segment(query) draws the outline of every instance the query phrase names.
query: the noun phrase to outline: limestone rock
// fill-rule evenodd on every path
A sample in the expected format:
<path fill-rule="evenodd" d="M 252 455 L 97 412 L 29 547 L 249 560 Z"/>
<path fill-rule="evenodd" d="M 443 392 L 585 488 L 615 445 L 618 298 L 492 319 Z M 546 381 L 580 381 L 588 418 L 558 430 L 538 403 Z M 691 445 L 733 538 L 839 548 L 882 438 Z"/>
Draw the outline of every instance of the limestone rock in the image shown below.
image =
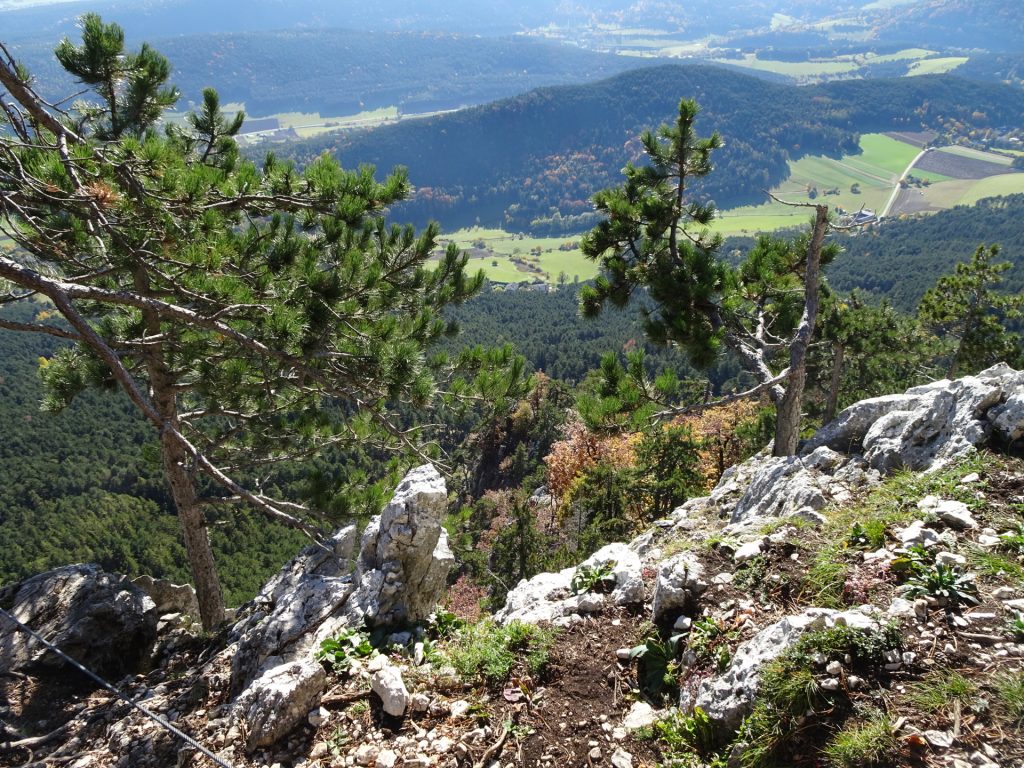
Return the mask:
<path fill-rule="evenodd" d="M 977 528 L 978 524 L 973 517 L 967 505 L 962 502 L 953 500 L 944 500 L 937 503 L 932 511 L 938 518 L 955 530 L 965 530 Z"/>
<path fill-rule="evenodd" d="M 736 474 L 748 478 L 749 484 L 731 509 L 722 509 L 730 513 L 730 524 L 725 531 L 732 533 L 758 527 L 769 519 L 793 517 L 817 518 L 817 512 L 832 501 L 842 501 L 858 488 L 877 481 L 877 473 L 872 473 L 860 458 L 843 456 L 824 445 L 807 455 L 784 457 L 757 456 L 745 462 L 748 466 Z M 712 495 L 712 499 L 716 498 L 717 490 Z"/>
<path fill-rule="evenodd" d="M 753 705 L 763 666 L 780 655 L 795 643 L 804 632 L 823 629 L 843 624 L 862 629 L 874 629 L 878 625 L 866 615 L 857 611 L 838 612 L 830 609 L 810 608 L 800 614 L 788 616 L 764 629 L 740 646 L 725 672 L 703 682 L 693 700 L 687 700 L 686 693 L 681 703 L 684 708 L 701 707 L 712 722 L 724 729 L 735 730 Z"/>
<path fill-rule="evenodd" d="M 556 573 L 542 573 L 529 579 L 522 580 L 507 596 L 505 606 L 494 615 L 495 620 L 502 624 L 515 620 L 531 623 L 552 622 L 579 613 L 593 612 L 601 609 L 605 601 L 602 595 L 570 595 L 571 581 L 578 568 L 568 568 Z M 642 602 L 644 594 L 641 559 L 635 550 L 624 544 L 616 543 L 605 546 L 581 563 L 579 567 L 597 568 L 614 562 L 612 572 L 616 582 L 610 598 L 618 605 Z"/>
<path fill-rule="evenodd" d="M 845 451 L 862 453 L 871 466 L 882 471 L 903 467 L 919 470 L 933 469 L 955 461 L 986 441 L 991 431 L 1008 441 L 1024 433 L 1024 375 L 1000 364 L 979 374 L 952 381 L 944 380 L 908 390 L 905 394 L 887 396 L 863 401 L 850 407 L 809 441 L 802 452 L 807 453 L 821 446 Z"/>
<path fill-rule="evenodd" d="M 386 664 L 371 674 L 371 689 L 381 698 L 384 710 L 387 714 L 398 717 L 403 716 L 410 702 L 410 695 L 404 683 L 400 670 L 391 664 Z"/>
<path fill-rule="evenodd" d="M 916 520 L 896 533 L 904 547 L 915 545 L 927 547 L 938 545 L 941 541 L 940 537 L 935 531 L 925 527 L 924 521 Z"/>
<path fill-rule="evenodd" d="M 393 497 L 380 516 L 372 519 L 363 534 L 355 577 L 356 588 L 346 606 L 345 613 L 351 624 L 387 625 L 403 621 L 419 621 L 428 617 L 445 591 L 447 575 L 455 560 L 449 548 L 447 534 L 441 524 L 446 509 L 447 495 L 444 480 L 432 465 L 424 465 L 413 470 L 401 481 Z"/>
<path fill-rule="evenodd" d="M 1024 372 L 1015 371 L 1003 362 L 976 375 L 979 380 L 997 383 L 1003 392 L 1003 401 L 988 412 L 987 419 L 999 441 L 1007 444 L 1020 440 L 1024 435 Z"/>
<path fill-rule="evenodd" d="M 493 615 L 498 624 L 506 624 L 514 620 L 531 623 L 537 623 L 551 621 L 564 615 L 564 602 L 570 597 L 570 584 L 576 568 L 568 568 L 556 573 L 541 573 L 529 579 L 523 579 L 507 595 L 505 606 Z"/>
<path fill-rule="evenodd" d="M 318 707 L 326 681 L 326 674 L 321 664 L 310 659 L 268 666 L 258 679 L 238 697 L 234 705 L 234 715 L 244 721 L 248 735 L 247 748 L 250 752 L 260 747 L 271 745 L 307 719 L 309 711 Z"/>
<path fill-rule="evenodd" d="M 644 589 L 640 556 L 630 546 L 620 543 L 613 543 L 602 548 L 584 562 L 581 566 L 600 567 L 606 564 L 614 564 L 612 572 L 615 582 L 611 597 L 617 606 L 642 602 L 644 597 Z"/>
<path fill-rule="evenodd" d="M 185 614 L 196 619 L 200 618 L 200 611 L 196 591 L 191 584 L 178 585 L 163 579 L 156 579 L 149 575 L 142 575 L 132 580 L 133 584 L 138 587 L 154 601 L 157 613 L 161 616 L 174 613 Z"/>
<path fill-rule="evenodd" d="M 148 654 L 156 638 L 158 614 L 153 600 L 124 577 L 108 573 L 95 564 L 77 564 L 52 570 L 0 589 L 0 603 L 17 619 L 92 670 L 114 679 L 136 671 L 139 664 Z M 63 667 L 65 663 L 8 621 L 0 621 L 0 671 L 17 671 L 35 663 Z"/>
<path fill-rule="evenodd" d="M 657 719 L 657 713 L 651 705 L 645 702 L 634 702 L 623 721 L 623 727 L 628 730 L 637 730 L 652 725 Z"/>
<path fill-rule="evenodd" d="M 764 544 L 764 540 L 760 538 L 742 545 L 736 549 L 733 555 L 734 562 L 738 564 L 748 561 L 760 555 L 763 550 Z"/>
<path fill-rule="evenodd" d="M 328 621 L 345 603 L 353 589 L 349 572 L 356 535 L 355 526 L 347 526 L 334 535 L 328 545 L 314 544 L 304 549 L 270 580 L 248 606 L 244 616 L 232 627 L 231 636 L 238 642 L 231 659 L 231 690 L 236 693 L 248 686 L 261 671 L 265 660 L 272 658 L 288 660 L 311 656 L 321 640 L 336 630 L 338 623 Z"/>
<path fill-rule="evenodd" d="M 657 622 L 668 617 L 670 613 L 683 611 L 692 606 L 696 600 L 709 586 L 705 579 L 703 567 L 694 555 L 684 552 L 662 562 L 657 573 L 652 608 L 653 620 Z"/>

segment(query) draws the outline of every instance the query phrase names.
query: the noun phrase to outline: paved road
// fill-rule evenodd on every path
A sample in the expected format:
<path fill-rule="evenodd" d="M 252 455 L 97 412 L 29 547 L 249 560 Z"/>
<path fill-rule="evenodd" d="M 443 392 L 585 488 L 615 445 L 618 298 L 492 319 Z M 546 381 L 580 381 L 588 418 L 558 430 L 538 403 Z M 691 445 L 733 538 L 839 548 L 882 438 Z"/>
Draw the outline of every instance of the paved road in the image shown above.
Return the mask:
<path fill-rule="evenodd" d="M 908 175 L 914 166 L 928 150 L 923 148 L 912 160 L 897 180 L 893 190 L 883 210 L 877 215 L 880 220 L 887 215 L 898 196 L 901 189 L 899 182 Z"/>

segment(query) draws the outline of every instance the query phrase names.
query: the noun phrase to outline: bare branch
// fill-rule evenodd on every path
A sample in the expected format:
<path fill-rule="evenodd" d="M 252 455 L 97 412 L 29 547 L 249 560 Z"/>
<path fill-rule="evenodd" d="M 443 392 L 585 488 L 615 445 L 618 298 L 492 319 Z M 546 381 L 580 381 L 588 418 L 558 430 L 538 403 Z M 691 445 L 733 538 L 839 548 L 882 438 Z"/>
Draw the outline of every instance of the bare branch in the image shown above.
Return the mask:
<path fill-rule="evenodd" d="M 778 375 L 771 379 L 760 383 L 745 391 L 731 394 L 712 401 L 669 408 L 654 414 L 651 420 L 661 420 L 665 418 L 699 412 L 731 403 L 740 400 L 759 396 L 772 388 L 781 384 L 790 376 L 788 367 Z"/>
<path fill-rule="evenodd" d="M 4 319 L 0 319 L 0 328 L 13 331 L 41 333 L 78 342 L 82 341 L 82 337 L 78 334 L 53 326 L 36 323 L 23 323 Z"/>
<path fill-rule="evenodd" d="M 0 42 L 0 49 L 3 53 L 6 61 L 0 60 L 0 82 L 17 102 L 29 113 L 34 120 L 56 136 L 64 135 L 75 142 L 81 141 L 80 137 L 68 128 L 63 125 L 52 115 L 46 109 L 43 101 L 30 86 L 26 85 L 18 76 L 14 66 L 14 59 L 10 52 L 4 44 Z"/>

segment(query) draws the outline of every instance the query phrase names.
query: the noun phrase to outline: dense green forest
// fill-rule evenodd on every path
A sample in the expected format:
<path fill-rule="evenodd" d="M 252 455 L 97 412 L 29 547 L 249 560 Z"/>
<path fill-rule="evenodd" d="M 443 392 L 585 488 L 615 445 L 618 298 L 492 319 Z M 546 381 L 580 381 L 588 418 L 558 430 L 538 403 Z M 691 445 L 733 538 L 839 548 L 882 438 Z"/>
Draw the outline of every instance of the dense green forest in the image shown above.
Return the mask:
<path fill-rule="evenodd" d="M 763 201 L 765 191 L 787 177 L 789 160 L 813 153 L 834 156 L 857 151 L 859 133 L 928 127 L 942 131 L 954 121 L 969 126 L 982 112 L 988 125 L 1018 124 L 1024 121 L 1024 91 L 1004 85 L 973 82 L 949 76 L 847 81 L 804 87 L 769 82 L 720 67 L 671 65 L 633 71 L 593 84 L 541 89 L 510 99 L 433 118 L 384 127 L 356 136 L 327 135 L 282 148 L 279 153 L 304 164 L 326 151 L 336 154 L 347 167 L 367 162 L 383 169 L 405 165 L 418 189 L 413 199 L 397 208 L 396 216 L 419 223 L 434 217 L 449 229 L 478 223 L 540 233 L 580 230 L 592 223 L 591 194 L 616 182 L 622 165 L 641 156 L 640 131 L 670 118 L 681 96 L 697 98 L 703 109 L 698 128 L 703 134 L 718 130 L 726 144 L 716 155 L 717 169 L 695 193 L 714 199 L 721 208 Z"/>
<path fill-rule="evenodd" d="M 56 414 L 41 412 L 42 388 L 38 373 L 41 358 L 52 356 L 60 342 L 46 336 L 0 330 L 0 541 L 0 582 L 4 583 L 69 562 L 97 562 L 111 569 L 133 574 L 152 573 L 182 582 L 189 579 L 179 526 L 159 463 L 153 431 L 120 390 L 84 392 L 66 411 Z M 244 514 L 221 518 L 213 527 L 214 546 L 223 562 L 224 584 L 228 599 L 236 604 L 249 597 L 305 540 L 301 534 Z M 4 316 L 27 322 L 46 308 L 40 304 L 24 304 L 3 309 Z"/>
<path fill-rule="evenodd" d="M 836 235 L 844 252 L 826 271 L 833 287 L 841 291 L 860 290 L 879 298 L 887 298 L 897 308 L 905 312 L 913 312 L 922 296 L 939 275 L 952 271 L 954 264 L 967 258 L 980 243 L 997 243 L 1001 245 L 1000 260 L 1013 263 L 1016 267 L 1005 274 L 1004 291 L 1017 293 L 1024 292 L 1024 194 L 985 199 L 973 206 L 961 206 L 929 216 L 903 220 L 887 220 L 884 225 L 849 234 Z"/>
<path fill-rule="evenodd" d="M 70 561 L 92 561 L 129 574 L 150 573 L 186 582 L 188 573 L 177 521 L 158 460 L 154 432 L 119 391 L 86 391 L 59 415 L 41 411 L 43 392 L 38 373 L 41 358 L 51 357 L 61 342 L 44 335 L 0 331 L 0 536 L 9 545 L 0 549 L 0 582 L 5 583 Z M 454 314 L 467 333 L 449 342 L 450 350 L 477 344 L 515 343 L 528 357 L 532 367 L 569 381 L 577 381 L 598 366 L 603 353 L 645 344 L 635 313 L 610 313 L 599 321 L 585 322 L 578 315 L 573 288 L 551 293 L 486 291 Z M 307 540 L 301 534 L 268 522 L 257 514 L 219 513 L 213 510 L 213 538 L 229 603 L 237 604 L 251 596 L 264 581 Z M 278 470 L 274 480 L 293 496 L 316 497 L 322 508 L 335 506 L 342 517 L 348 510 L 329 494 L 339 475 L 366 471 L 369 483 L 388 478 L 389 467 L 378 457 L 328 455 Z M 652 348 L 651 366 L 678 366 L 681 376 L 692 372 L 678 356 Z M 45 305 L 23 304 L 2 310 L 9 318 L 29 322 Z M 732 375 L 727 364 L 715 375 L 722 380 Z"/>
<path fill-rule="evenodd" d="M 153 41 L 174 66 L 173 79 L 186 100 L 199 101 L 202 89 L 215 83 L 223 102 L 243 102 L 249 115 L 304 111 L 335 117 L 394 105 L 405 113 L 457 107 L 511 96 L 539 86 L 591 81 L 640 66 L 642 61 L 525 38 L 482 38 L 440 33 L 384 32 L 315 29 L 307 30 L 190 35 Z M 59 99 L 76 90 L 73 81 L 56 63 L 52 55 L 54 41 L 19 45 L 16 54 L 30 69 L 47 94 Z"/>
<path fill-rule="evenodd" d="M 915 45 L 940 48 L 977 49 L 1000 52 L 1019 52 L 1024 34 L 1024 16 L 1020 12 L 1019 5 L 1001 0 L 927 0 L 895 14 L 875 32 L 877 39 L 892 41 L 914 41 Z"/>

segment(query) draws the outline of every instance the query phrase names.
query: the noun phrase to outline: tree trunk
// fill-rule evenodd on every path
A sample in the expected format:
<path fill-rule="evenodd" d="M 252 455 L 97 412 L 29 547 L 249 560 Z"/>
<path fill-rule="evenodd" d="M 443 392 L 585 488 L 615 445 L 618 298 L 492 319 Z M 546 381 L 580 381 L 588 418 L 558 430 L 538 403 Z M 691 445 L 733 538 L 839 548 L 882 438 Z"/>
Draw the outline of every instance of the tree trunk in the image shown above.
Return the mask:
<path fill-rule="evenodd" d="M 789 376 L 783 397 L 777 404 L 777 420 L 773 456 L 790 456 L 796 453 L 799 441 L 801 409 L 806 376 L 806 355 L 813 333 L 819 306 L 819 287 L 820 259 L 828 224 L 828 206 L 817 204 L 815 220 L 808 252 L 805 276 L 805 300 L 802 318 L 790 346 Z"/>
<path fill-rule="evenodd" d="M 160 438 L 164 473 L 170 487 L 180 523 L 204 629 L 211 630 L 224 621 L 225 609 L 222 591 L 203 514 L 196 494 L 194 473 L 190 468 L 191 458 L 176 435 L 180 430 L 174 376 L 165 359 L 165 341 L 149 346 L 144 356 L 150 387 L 151 400 L 163 423 Z M 162 332 L 160 319 L 154 312 L 142 310 L 148 333 L 152 336 L 157 336 Z M 134 280 L 136 289 L 145 296 L 149 293 L 149 280 L 144 268 L 140 267 L 135 270 Z"/>
<path fill-rule="evenodd" d="M 203 628 L 210 631 L 225 620 L 225 606 L 220 583 L 204 517 L 196 496 L 193 475 L 188 466 L 189 457 L 177 439 L 166 431 L 161 437 L 164 471 L 171 489 L 181 527 L 193 582 L 195 586 Z"/>
<path fill-rule="evenodd" d="M 835 417 L 837 410 L 844 366 L 845 346 L 841 343 L 837 343 L 833 363 L 833 367 L 831 375 L 830 389 L 823 417 L 823 424 L 829 424 Z"/>

